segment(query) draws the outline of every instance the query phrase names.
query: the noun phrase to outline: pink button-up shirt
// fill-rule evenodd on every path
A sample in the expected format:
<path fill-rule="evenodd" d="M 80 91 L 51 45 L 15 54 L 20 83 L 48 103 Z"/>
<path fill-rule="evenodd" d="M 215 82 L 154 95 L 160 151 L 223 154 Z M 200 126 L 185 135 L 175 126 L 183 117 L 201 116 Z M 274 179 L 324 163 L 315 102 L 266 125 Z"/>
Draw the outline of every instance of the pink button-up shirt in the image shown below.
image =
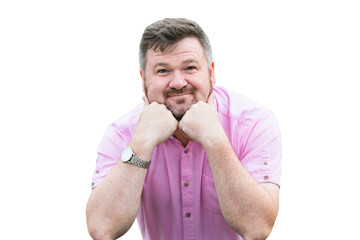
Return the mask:
<path fill-rule="evenodd" d="M 172 137 L 154 149 L 144 185 L 137 219 L 143 238 L 147 240 L 175 240 L 179 239 L 190 240 L 212 240 L 243 239 L 225 221 L 220 208 L 214 183 L 205 151 L 199 143 L 190 141 L 185 148 L 177 138 Z M 227 135 L 240 162 L 257 182 L 269 182 L 280 185 L 281 141 L 278 125 L 272 113 L 261 106 L 240 95 L 222 88 L 214 87 L 216 105 L 220 121 Z M 108 174 L 119 160 L 122 149 L 127 146 L 136 128 L 143 105 L 141 104 L 122 118 L 111 124 L 98 149 L 98 157 L 92 184 L 93 188 Z"/>

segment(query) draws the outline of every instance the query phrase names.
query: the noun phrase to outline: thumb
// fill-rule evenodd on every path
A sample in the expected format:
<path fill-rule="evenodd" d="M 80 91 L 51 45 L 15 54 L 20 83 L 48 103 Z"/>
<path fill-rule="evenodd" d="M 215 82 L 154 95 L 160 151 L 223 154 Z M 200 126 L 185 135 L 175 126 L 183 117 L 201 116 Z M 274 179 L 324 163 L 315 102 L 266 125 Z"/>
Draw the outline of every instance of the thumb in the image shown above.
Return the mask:
<path fill-rule="evenodd" d="M 209 97 L 208 98 L 207 104 L 208 104 L 216 108 L 215 103 L 214 97 L 214 93 L 211 93 Z"/>
<path fill-rule="evenodd" d="M 148 106 L 149 105 L 149 101 L 147 97 L 146 96 L 145 94 L 142 98 L 144 102 L 144 106 Z"/>

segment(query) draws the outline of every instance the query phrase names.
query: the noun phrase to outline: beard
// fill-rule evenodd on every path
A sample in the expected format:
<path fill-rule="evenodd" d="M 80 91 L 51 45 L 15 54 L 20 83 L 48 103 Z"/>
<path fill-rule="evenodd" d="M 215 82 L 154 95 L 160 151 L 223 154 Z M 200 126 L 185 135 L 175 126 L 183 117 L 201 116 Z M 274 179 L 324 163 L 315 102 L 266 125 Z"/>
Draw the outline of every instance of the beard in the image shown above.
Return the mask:
<path fill-rule="evenodd" d="M 181 120 L 184 115 L 185 115 L 186 111 L 190 109 L 190 107 L 198 101 L 196 97 L 196 89 L 193 87 L 188 85 L 183 88 L 179 90 L 171 88 L 166 90 L 163 95 L 165 102 L 164 104 L 167 108 L 173 115 L 178 121 Z M 185 102 L 186 100 L 182 98 L 176 100 L 175 105 L 173 105 L 169 104 L 166 100 L 170 97 L 174 95 L 178 95 L 179 94 L 189 94 L 193 96 L 192 100 L 188 103 Z"/>
<path fill-rule="evenodd" d="M 176 120 L 180 121 L 185 114 L 191 107 L 194 104 L 198 102 L 198 100 L 196 96 L 196 88 L 193 87 L 189 85 L 188 85 L 179 90 L 172 88 L 167 89 L 163 94 L 165 101 L 164 105 L 166 106 L 168 110 L 172 113 Z M 186 104 L 185 102 L 186 100 L 182 98 L 178 99 L 175 103 L 175 105 L 171 104 L 169 104 L 166 100 L 173 95 L 182 94 L 185 93 L 189 94 L 193 96 L 192 100 L 188 103 Z M 208 97 L 209 97 L 212 92 L 212 82 L 210 78 L 209 79 L 209 87 L 210 89 Z M 148 89 L 146 83 L 145 85 L 145 93 L 148 98 Z"/>

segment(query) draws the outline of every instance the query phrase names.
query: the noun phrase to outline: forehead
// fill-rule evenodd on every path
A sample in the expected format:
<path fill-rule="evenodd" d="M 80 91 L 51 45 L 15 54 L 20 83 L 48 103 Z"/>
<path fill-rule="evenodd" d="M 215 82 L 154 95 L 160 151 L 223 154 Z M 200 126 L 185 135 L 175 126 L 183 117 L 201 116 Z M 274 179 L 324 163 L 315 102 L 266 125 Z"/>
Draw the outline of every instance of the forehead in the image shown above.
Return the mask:
<path fill-rule="evenodd" d="M 202 60 L 206 60 L 202 46 L 197 38 L 192 37 L 188 37 L 180 41 L 174 46 L 169 47 L 163 52 L 158 49 L 155 52 L 152 48 L 147 51 L 147 65 L 155 64 L 160 61 L 178 61 L 176 60 L 182 61 L 185 59 L 191 58 L 200 62 Z"/>

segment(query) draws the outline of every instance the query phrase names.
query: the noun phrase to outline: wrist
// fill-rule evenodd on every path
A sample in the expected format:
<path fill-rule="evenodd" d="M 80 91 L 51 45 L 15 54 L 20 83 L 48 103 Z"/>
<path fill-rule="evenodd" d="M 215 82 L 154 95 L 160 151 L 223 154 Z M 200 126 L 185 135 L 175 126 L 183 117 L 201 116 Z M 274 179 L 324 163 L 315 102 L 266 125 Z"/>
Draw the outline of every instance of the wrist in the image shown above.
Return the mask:
<path fill-rule="evenodd" d="M 151 143 L 151 142 L 146 140 L 142 138 L 138 138 L 134 135 L 129 144 L 129 146 L 137 157 L 145 161 L 150 161 L 151 156 L 154 149 L 156 145 L 152 144 Z"/>
<path fill-rule="evenodd" d="M 205 138 L 201 144 L 206 151 L 209 149 L 213 149 L 219 147 L 224 147 L 225 144 L 229 144 L 229 141 L 227 136 L 223 129 L 221 127 L 221 131 L 219 131 L 213 134 L 209 135 Z"/>

